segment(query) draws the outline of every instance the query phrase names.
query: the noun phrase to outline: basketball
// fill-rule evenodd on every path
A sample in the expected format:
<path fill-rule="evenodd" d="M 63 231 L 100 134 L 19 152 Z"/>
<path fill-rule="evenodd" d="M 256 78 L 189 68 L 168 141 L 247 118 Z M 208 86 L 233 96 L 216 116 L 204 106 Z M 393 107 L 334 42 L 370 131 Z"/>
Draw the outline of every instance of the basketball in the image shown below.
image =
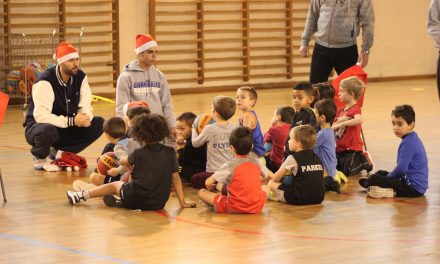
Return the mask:
<path fill-rule="evenodd" d="M 206 126 L 206 125 L 215 123 L 215 121 L 211 114 L 200 114 L 195 120 L 193 125 L 196 130 L 198 134 L 200 134 Z"/>
<path fill-rule="evenodd" d="M 107 171 L 112 168 L 115 168 L 119 166 L 117 160 L 116 156 L 114 152 L 108 152 L 102 155 L 101 155 L 97 162 L 97 169 L 99 174 L 103 175 L 107 175 Z"/>

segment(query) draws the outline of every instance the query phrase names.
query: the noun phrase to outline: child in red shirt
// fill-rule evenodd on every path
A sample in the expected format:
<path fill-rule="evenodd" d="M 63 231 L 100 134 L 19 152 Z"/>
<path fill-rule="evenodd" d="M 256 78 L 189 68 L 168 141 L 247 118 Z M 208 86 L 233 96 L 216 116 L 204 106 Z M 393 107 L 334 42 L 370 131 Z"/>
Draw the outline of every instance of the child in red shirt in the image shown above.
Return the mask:
<path fill-rule="evenodd" d="M 341 81 L 338 95 L 341 102 L 346 103 L 346 106 L 338 112 L 332 127 L 335 132 L 336 140 L 336 151 L 338 162 L 337 169 L 341 171 L 346 175 L 353 175 L 363 170 L 372 171 L 372 164 L 366 157 L 363 152 L 364 146 L 361 136 L 361 125 L 363 121 L 361 113 L 361 109 L 356 102 L 363 93 L 364 85 L 357 77 L 350 77 Z"/>
<path fill-rule="evenodd" d="M 266 164 L 267 168 L 273 172 L 277 171 L 281 165 L 284 159 L 285 143 L 288 137 L 290 130 L 290 125 L 292 122 L 295 111 L 292 107 L 288 106 L 283 106 L 276 110 L 272 119 L 272 125 L 270 129 L 265 133 L 264 138 L 265 148 L 267 152 L 265 157 L 266 159 Z M 266 146 L 270 146 L 270 149 L 266 149 Z"/>
<path fill-rule="evenodd" d="M 267 173 L 256 158 L 249 155 L 252 149 L 253 141 L 252 130 L 246 127 L 238 127 L 231 132 L 229 139 L 231 149 L 235 157 L 226 163 L 204 182 L 207 189 L 201 189 L 198 194 L 201 200 L 208 204 L 213 206 L 215 211 L 219 213 L 260 213 L 266 201 L 266 194 L 261 188 L 261 180 L 262 176 L 266 177 Z M 223 184 L 226 188 L 226 195 L 215 193 L 217 184 Z"/>

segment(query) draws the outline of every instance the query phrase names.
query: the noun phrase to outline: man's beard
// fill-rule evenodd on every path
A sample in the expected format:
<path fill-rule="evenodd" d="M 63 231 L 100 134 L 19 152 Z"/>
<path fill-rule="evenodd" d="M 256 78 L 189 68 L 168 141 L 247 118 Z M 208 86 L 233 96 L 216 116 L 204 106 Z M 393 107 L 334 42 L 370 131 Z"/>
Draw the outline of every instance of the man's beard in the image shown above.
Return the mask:
<path fill-rule="evenodd" d="M 71 76 L 75 76 L 77 73 L 79 68 L 77 67 L 76 67 L 69 69 L 67 67 L 63 67 L 64 72 L 68 75 Z"/>

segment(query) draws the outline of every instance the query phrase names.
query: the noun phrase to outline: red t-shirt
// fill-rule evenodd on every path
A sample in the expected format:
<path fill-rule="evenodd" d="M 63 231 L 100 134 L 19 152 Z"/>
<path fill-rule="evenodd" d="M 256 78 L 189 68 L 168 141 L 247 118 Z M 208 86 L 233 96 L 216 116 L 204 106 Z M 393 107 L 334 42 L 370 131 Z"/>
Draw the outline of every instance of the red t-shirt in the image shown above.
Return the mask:
<path fill-rule="evenodd" d="M 261 188 L 261 176 L 266 175 L 265 171 L 257 159 L 254 159 L 247 156 L 241 156 L 233 159 L 224 164 L 220 169 L 216 171 L 212 177 L 218 182 L 226 185 L 228 195 L 221 197 L 217 197 L 216 210 L 217 212 L 230 213 L 260 213 L 266 200 L 266 193 Z"/>
<path fill-rule="evenodd" d="M 336 152 L 339 153 L 348 150 L 363 151 L 363 142 L 361 136 L 361 124 L 354 126 L 349 126 L 343 127 L 335 131 L 336 141 Z M 337 120 L 345 115 L 353 119 L 355 115 L 361 115 L 361 108 L 356 104 L 351 107 L 339 110 L 336 119 Z"/>
<path fill-rule="evenodd" d="M 290 130 L 290 124 L 283 124 L 281 125 L 277 125 L 272 127 L 268 130 L 264 136 L 264 142 L 267 142 L 271 141 L 272 143 L 272 147 L 270 155 L 270 159 L 273 163 L 275 165 L 279 167 L 282 163 L 284 158 L 285 144 L 287 140 Z"/>

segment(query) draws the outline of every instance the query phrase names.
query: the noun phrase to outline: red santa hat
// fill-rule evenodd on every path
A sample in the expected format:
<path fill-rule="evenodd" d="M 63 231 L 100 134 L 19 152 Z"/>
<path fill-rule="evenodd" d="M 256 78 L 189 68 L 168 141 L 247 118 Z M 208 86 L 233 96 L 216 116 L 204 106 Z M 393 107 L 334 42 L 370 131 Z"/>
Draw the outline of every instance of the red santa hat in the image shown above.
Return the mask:
<path fill-rule="evenodd" d="M 151 35 L 147 34 L 143 35 L 144 34 L 139 34 L 137 35 L 136 36 L 136 48 L 135 50 L 136 54 L 140 54 L 142 52 L 151 48 L 152 47 L 156 47 L 158 46 L 156 41 L 155 41 Z"/>
<path fill-rule="evenodd" d="M 55 53 L 56 59 L 58 64 L 60 64 L 71 59 L 79 58 L 79 54 L 77 50 L 74 46 L 69 43 L 65 41 L 64 41 L 60 43 L 59 43 L 56 49 L 56 55 Z"/>

